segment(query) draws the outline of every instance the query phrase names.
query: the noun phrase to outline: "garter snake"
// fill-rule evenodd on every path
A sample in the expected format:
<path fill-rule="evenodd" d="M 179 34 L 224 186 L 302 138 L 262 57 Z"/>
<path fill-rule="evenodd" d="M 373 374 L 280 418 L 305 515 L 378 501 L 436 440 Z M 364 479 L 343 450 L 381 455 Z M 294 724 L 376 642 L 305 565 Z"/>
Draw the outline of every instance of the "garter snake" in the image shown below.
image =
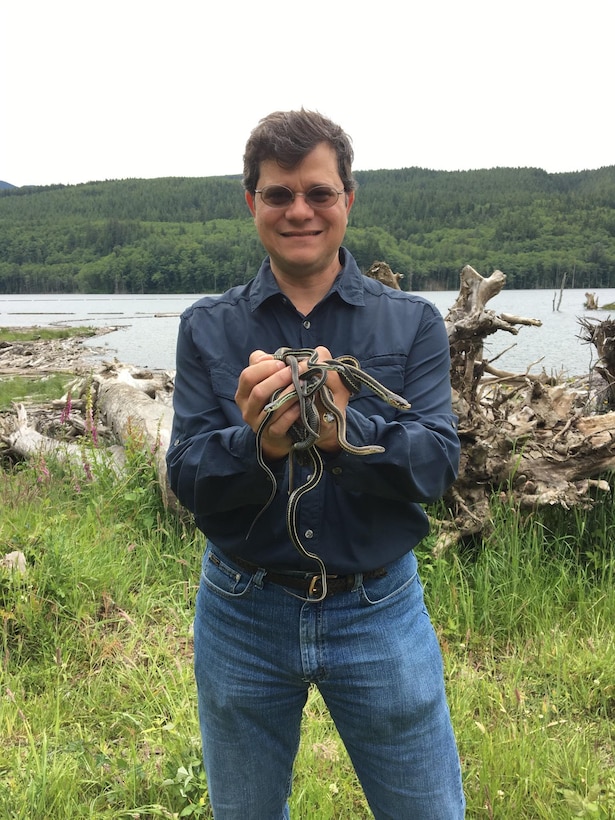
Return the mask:
<path fill-rule="evenodd" d="M 331 390 L 326 383 L 328 372 L 336 372 L 344 385 L 352 394 L 357 394 L 363 385 L 388 404 L 400 410 L 410 409 L 410 404 L 406 399 L 391 391 L 363 370 L 356 358 L 346 355 L 318 362 L 318 353 L 312 348 L 294 348 L 281 347 L 274 354 L 274 358 L 285 362 L 291 368 L 292 388 L 289 392 L 276 391 L 264 409 L 265 415 L 256 433 L 256 454 L 258 463 L 268 476 L 272 486 L 269 498 L 252 523 L 245 539 L 249 537 L 256 522 L 272 502 L 277 491 L 277 480 L 263 457 L 262 446 L 263 433 L 274 412 L 293 400 L 298 400 L 300 409 L 300 421 L 294 424 L 289 432 L 293 442 L 289 457 L 289 496 L 286 513 L 286 524 L 291 541 L 301 555 L 317 563 L 321 577 L 321 594 L 314 601 L 323 600 L 327 594 L 327 572 L 325 564 L 319 556 L 305 548 L 297 530 L 297 510 L 300 499 L 318 484 L 323 474 L 323 461 L 318 448 L 314 446 L 319 438 L 321 420 L 314 400 L 318 394 L 326 411 L 336 423 L 338 444 L 344 451 L 357 455 L 366 455 L 384 452 L 384 448 L 379 445 L 356 446 L 348 442 L 346 436 L 346 416 L 335 404 Z M 299 458 L 302 464 L 311 466 L 311 471 L 306 482 L 293 489 L 293 466 L 295 458 Z M 306 361 L 306 369 L 300 375 L 299 364 Z"/>

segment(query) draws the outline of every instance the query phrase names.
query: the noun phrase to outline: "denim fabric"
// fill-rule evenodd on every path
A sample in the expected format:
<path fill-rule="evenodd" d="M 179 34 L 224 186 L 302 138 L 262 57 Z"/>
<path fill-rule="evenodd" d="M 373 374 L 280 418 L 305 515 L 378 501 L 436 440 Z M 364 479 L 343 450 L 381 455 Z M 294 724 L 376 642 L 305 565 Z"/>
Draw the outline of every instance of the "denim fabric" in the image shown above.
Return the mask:
<path fill-rule="evenodd" d="M 311 683 L 320 690 L 354 765 L 376 820 L 460 820 L 465 808 L 459 761 L 445 696 L 440 648 L 425 607 L 415 557 L 412 552 L 390 564 L 385 578 L 357 579 L 354 589 L 315 603 L 298 597 L 296 591 L 268 582 L 262 569 L 250 575 L 210 544 L 204 556 L 195 620 L 195 668 L 205 765 L 215 820 L 282 820 L 290 817 L 287 802 L 291 789 L 293 763 L 299 744 L 302 711 Z"/>

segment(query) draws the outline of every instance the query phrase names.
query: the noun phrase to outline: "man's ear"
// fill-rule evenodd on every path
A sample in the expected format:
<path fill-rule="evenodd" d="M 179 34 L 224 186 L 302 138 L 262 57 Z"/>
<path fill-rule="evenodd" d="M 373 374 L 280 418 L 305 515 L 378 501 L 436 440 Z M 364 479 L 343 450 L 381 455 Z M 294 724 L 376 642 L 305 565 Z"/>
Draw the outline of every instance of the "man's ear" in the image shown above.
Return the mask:
<path fill-rule="evenodd" d="M 247 191 L 245 193 L 245 199 L 252 216 L 255 216 L 255 197 L 251 192 Z"/>

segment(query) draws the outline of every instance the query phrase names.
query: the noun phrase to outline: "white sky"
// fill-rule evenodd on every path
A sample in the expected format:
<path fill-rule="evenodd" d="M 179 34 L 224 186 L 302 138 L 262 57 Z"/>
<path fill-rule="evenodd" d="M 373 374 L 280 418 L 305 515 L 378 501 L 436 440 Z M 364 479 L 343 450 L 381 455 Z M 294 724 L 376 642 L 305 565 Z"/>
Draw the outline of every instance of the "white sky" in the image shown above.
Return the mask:
<path fill-rule="evenodd" d="M 274 110 L 304 107 L 318 110 L 341 124 L 354 140 L 356 170 L 417 166 L 442 170 L 534 166 L 550 171 L 572 171 L 615 164 L 615 119 L 614 0 L 516 0 L 297 0 L 51 0 L 3 0 L 0 10 L 0 179 L 16 185 L 70 184 L 94 180 L 175 176 L 197 177 L 241 173 L 244 143 L 257 120 Z"/>

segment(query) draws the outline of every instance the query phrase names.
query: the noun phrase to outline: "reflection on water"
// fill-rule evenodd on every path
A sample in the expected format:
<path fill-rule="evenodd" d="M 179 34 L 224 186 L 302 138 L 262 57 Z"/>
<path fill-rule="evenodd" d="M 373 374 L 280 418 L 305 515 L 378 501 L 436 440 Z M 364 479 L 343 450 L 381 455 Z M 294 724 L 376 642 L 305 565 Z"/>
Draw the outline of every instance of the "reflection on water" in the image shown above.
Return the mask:
<path fill-rule="evenodd" d="M 0 301 L 0 326 L 68 325 L 75 326 L 114 327 L 118 329 L 85 343 L 91 347 L 103 347 L 106 352 L 104 358 L 114 358 L 137 366 L 168 369 L 174 369 L 176 337 L 180 312 L 200 297 L 196 294 L 160 295 L 48 295 L 29 296 L 15 295 L 3 296 Z M 581 289 L 564 290 L 559 310 L 553 310 L 559 299 L 559 294 L 549 290 L 505 290 L 491 300 L 487 307 L 497 313 L 502 312 L 542 320 L 542 327 L 520 326 L 517 336 L 500 331 L 487 340 L 485 354 L 490 360 L 501 354 L 494 366 L 505 370 L 524 371 L 535 362 L 532 372 L 537 373 L 543 368 L 550 374 L 584 375 L 596 359 L 595 349 L 578 338 L 580 331 L 578 317 L 584 316 L 601 321 L 610 315 L 604 310 L 584 311 L 585 291 Z M 458 292 L 421 292 L 445 315 L 454 303 Z M 595 289 L 599 306 L 615 302 L 615 289 Z"/>

